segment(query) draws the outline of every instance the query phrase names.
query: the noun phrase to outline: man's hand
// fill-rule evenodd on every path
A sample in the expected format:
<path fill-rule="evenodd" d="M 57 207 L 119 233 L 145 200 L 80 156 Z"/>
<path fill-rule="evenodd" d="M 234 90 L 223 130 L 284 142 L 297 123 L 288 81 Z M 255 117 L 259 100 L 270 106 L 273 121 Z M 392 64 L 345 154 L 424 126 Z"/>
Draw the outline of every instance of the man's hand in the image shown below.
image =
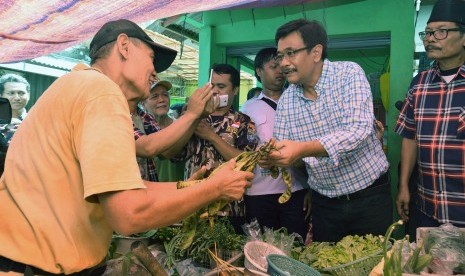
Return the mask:
<path fill-rule="evenodd" d="M 198 118 L 202 117 L 207 116 L 215 111 L 214 110 L 211 103 L 212 101 L 212 87 L 208 82 L 207 84 L 199 88 L 190 96 L 187 108 L 186 113 L 190 113 L 194 114 Z"/>
<path fill-rule="evenodd" d="M 254 176 L 252 172 L 238 171 L 234 171 L 236 163 L 235 159 L 231 159 L 216 172 L 208 179 L 217 184 L 217 188 L 221 194 L 221 198 L 230 201 L 237 200 L 241 199 L 247 188 L 251 186 L 251 182 Z"/>
<path fill-rule="evenodd" d="M 276 143 L 276 150 L 274 150 L 269 154 L 268 158 L 264 158 L 259 161 L 259 165 L 264 168 L 268 168 L 274 165 L 280 167 L 287 167 L 291 166 L 301 158 L 300 154 L 301 150 L 300 149 L 300 143 L 298 142 L 288 140 L 284 140 Z"/>
<path fill-rule="evenodd" d="M 203 179 L 207 170 L 206 167 L 207 166 L 202 166 L 202 167 L 193 173 L 187 180 L 187 181 L 191 181 Z"/>
<path fill-rule="evenodd" d="M 383 142 L 383 138 L 384 132 L 385 130 L 383 125 L 381 121 L 375 120 L 375 129 L 377 137 L 381 142 Z"/>
<path fill-rule="evenodd" d="M 408 185 L 400 185 L 399 187 L 399 191 L 398 191 L 396 203 L 397 211 L 399 215 L 402 219 L 404 221 L 408 221 L 409 219 L 409 211 L 410 193 L 408 189 Z"/>
<path fill-rule="evenodd" d="M 198 125 L 195 131 L 195 134 L 199 137 L 208 141 L 209 140 L 211 140 L 212 136 L 213 135 L 217 135 L 214 130 L 210 125 L 209 123 L 204 120 L 201 120 Z"/>

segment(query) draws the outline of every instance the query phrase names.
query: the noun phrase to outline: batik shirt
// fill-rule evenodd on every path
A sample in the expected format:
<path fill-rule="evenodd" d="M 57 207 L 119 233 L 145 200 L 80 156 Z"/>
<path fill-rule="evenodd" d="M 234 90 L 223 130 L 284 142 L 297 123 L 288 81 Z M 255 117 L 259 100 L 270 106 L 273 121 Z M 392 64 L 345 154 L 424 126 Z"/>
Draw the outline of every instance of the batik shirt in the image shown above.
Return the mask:
<path fill-rule="evenodd" d="M 439 68 L 437 64 L 431 69 L 420 73 L 412 80 L 404 105 L 394 130 L 403 137 L 417 140 L 418 150 L 419 179 L 418 192 L 420 199 L 420 208 L 422 212 L 433 217 L 441 223 L 449 223 L 465 224 L 465 64 L 461 66 L 451 81 L 447 84 L 442 78 Z"/>
<path fill-rule="evenodd" d="M 303 157 L 309 175 L 308 183 L 311 188 L 324 196 L 333 197 L 350 194 L 367 187 L 388 170 L 389 165 L 373 126 L 374 118 L 371 89 L 363 71 L 360 66 L 352 62 L 331 62 L 325 59 L 321 76 L 314 88 L 317 94 L 317 100 L 312 100 L 304 97 L 302 85 L 291 84 L 284 92 L 279 101 L 275 118 L 274 135 L 278 140 L 291 140 L 301 142 L 318 140 L 327 152 L 329 156 L 319 157 Z"/>
<path fill-rule="evenodd" d="M 20 124 L 25 118 L 27 115 L 27 113 L 24 109 L 21 114 L 17 117 L 19 118 L 14 118 L 9 126 L 5 126 L 4 130 L 3 128 L 0 135 L 3 135 L 6 140 L 6 145 L 8 146 L 11 142 L 11 140 L 13 136 L 18 128 Z"/>
<path fill-rule="evenodd" d="M 132 115 L 134 132 L 135 141 L 142 136 L 148 135 L 160 131 L 160 126 L 156 122 L 153 116 L 147 113 L 139 107 L 137 107 L 137 116 Z M 157 171 L 155 165 L 154 158 L 137 157 L 137 160 L 139 167 L 141 173 L 142 179 L 154 182 L 158 181 Z"/>
<path fill-rule="evenodd" d="M 229 144 L 239 150 L 246 151 L 255 150 L 258 140 L 254 123 L 251 121 L 250 117 L 240 112 L 230 110 L 225 115 L 219 116 L 214 116 L 210 115 L 206 119 L 209 124 L 220 137 Z M 194 134 L 186 146 L 183 152 L 176 157 L 174 161 L 186 160 L 184 179 L 186 179 L 195 172 L 205 165 L 208 173 L 226 161 L 222 156 L 209 141 L 202 139 Z M 244 216 L 244 204 L 241 199 L 230 204 L 230 216 Z"/>

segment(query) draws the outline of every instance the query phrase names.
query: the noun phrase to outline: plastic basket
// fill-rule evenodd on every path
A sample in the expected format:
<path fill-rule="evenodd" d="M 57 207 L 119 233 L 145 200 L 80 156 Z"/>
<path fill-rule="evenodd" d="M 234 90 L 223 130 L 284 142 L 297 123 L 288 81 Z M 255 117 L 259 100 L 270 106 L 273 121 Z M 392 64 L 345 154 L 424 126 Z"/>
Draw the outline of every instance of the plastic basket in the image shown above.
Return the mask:
<path fill-rule="evenodd" d="M 268 263 L 266 257 L 271 254 L 286 255 L 283 251 L 272 245 L 261 241 L 250 241 L 245 244 L 244 249 L 244 253 L 245 257 L 244 264 L 245 268 L 262 272 L 267 272 Z"/>
<path fill-rule="evenodd" d="M 380 262 L 383 257 L 383 253 L 382 249 L 367 256 L 351 262 L 337 266 L 329 268 L 323 269 L 320 271 L 328 273 L 335 276 L 346 276 L 365 275 L 369 275 L 375 266 Z"/>
<path fill-rule="evenodd" d="M 286 256 L 274 254 L 267 255 L 268 267 L 267 271 L 269 275 L 274 276 L 320 276 L 321 274 L 317 271 L 309 266 L 301 262 Z"/>

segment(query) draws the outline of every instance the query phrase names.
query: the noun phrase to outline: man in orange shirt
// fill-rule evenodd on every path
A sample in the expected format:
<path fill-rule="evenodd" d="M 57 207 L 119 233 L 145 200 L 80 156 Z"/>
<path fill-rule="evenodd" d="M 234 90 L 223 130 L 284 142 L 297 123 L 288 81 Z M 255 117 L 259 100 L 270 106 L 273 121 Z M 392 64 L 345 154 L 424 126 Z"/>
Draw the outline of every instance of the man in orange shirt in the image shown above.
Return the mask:
<path fill-rule="evenodd" d="M 135 23 L 125 20 L 107 22 L 97 33 L 90 44 L 91 67 L 81 64 L 76 66 L 73 71 L 54 82 L 34 106 L 15 135 L 6 158 L 5 171 L 0 181 L 0 245 L 0 271 L 18 275 L 26 272 L 38 275 L 56 273 L 92 275 L 87 271 L 101 262 L 107 254 L 113 231 L 127 235 L 169 225 L 185 218 L 193 212 L 218 199 L 239 200 L 250 183 L 253 173 L 233 171 L 234 161 L 217 174 L 190 188 L 177 190 L 174 183 L 160 185 L 142 181 L 136 159 L 135 145 L 128 101 L 144 94 L 148 97 L 150 87 L 156 78 L 156 73 L 168 68 L 176 56 L 177 52 L 156 43 Z M 212 97 L 211 85 L 203 86 L 202 98 L 205 103 Z"/>

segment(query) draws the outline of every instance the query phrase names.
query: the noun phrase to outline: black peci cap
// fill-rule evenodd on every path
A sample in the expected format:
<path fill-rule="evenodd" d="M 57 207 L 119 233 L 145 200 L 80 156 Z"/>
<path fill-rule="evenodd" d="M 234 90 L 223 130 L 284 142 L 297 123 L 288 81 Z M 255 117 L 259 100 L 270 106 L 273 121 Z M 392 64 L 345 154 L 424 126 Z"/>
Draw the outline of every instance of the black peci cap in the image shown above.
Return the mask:
<path fill-rule="evenodd" d="M 430 17 L 427 23 L 434 22 L 454 22 L 465 25 L 465 0 L 438 0 L 434 6 L 431 13 Z"/>
<path fill-rule="evenodd" d="M 112 21 L 105 23 L 95 35 L 90 44 L 89 56 L 93 59 L 100 48 L 105 45 L 116 40 L 119 35 L 123 33 L 130 37 L 140 39 L 153 49 L 155 53 L 154 66 L 157 72 L 162 72 L 169 68 L 177 55 L 177 51 L 165 46 L 155 43 L 147 34 L 144 30 L 135 23 L 131 21 L 123 19 Z"/>

